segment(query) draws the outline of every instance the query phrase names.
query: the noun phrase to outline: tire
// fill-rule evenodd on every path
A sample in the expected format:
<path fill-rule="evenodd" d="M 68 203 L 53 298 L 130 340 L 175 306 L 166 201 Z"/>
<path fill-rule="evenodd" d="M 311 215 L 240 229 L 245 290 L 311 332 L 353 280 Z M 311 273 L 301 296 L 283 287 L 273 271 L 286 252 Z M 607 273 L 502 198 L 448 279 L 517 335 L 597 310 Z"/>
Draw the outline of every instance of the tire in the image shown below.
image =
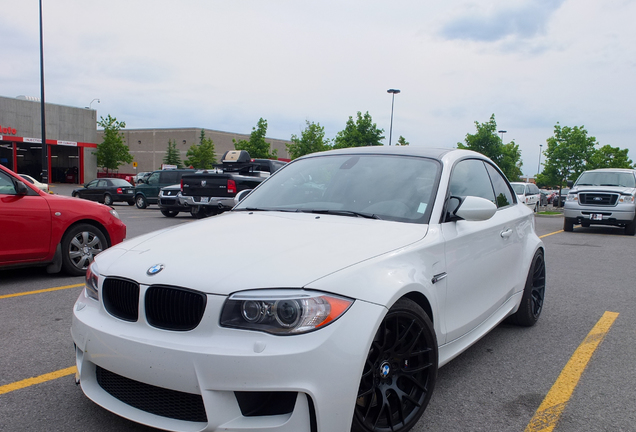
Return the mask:
<path fill-rule="evenodd" d="M 93 260 L 95 256 L 109 246 L 106 237 L 102 231 L 93 225 L 87 224 L 79 224 L 69 228 L 69 229 L 64 235 L 61 242 L 62 252 L 62 266 L 65 272 L 74 276 L 84 275 L 89 265 Z"/>
<path fill-rule="evenodd" d="M 568 218 L 564 218 L 564 223 L 563 230 L 567 232 L 571 232 L 573 231 L 574 221 L 573 219 Z"/>
<path fill-rule="evenodd" d="M 179 211 L 163 210 L 161 210 L 161 212 L 164 216 L 169 217 L 174 217 L 178 215 L 179 213 Z"/>
<path fill-rule="evenodd" d="M 131 206 L 135 205 L 135 200 L 130 200 L 132 201 L 128 201 L 127 203 L 130 207 Z"/>
<path fill-rule="evenodd" d="M 507 318 L 507 322 L 517 325 L 529 327 L 534 325 L 538 320 L 543 307 L 545 294 L 545 265 L 544 254 L 542 250 L 538 250 L 535 254 L 532 261 L 526 282 L 521 302 L 519 308 L 516 313 Z"/>
<path fill-rule="evenodd" d="M 204 217 L 205 217 L 205 210 L 200 206 L 192 206 L 190 209 L 190 213 L 193 218 L 200 219 Z"/>
<path fill-rule="evenodd" d="M 352 427 L 352 432 L 405 432 L 412 428 L 424 412 L 432 394 L 436 381 L 438 365 L 438 356 L 436 336 L 430 319 L 421 307 L 411 300 L 403 298 L 397 301 L 389 311 L 380 325 L 371 345 L 361 378 L 355 409 Z"/>
<path fill-rule="evenodd" d="M 74 192 L 72 193 L 72 197 L 77 198 L 78 198 L 78 193 Z"/>
<path fill-rule="evenodd" d="M 105 205 L 110 206 L 113 204 L 113 200 L 111 195 L 107 193 L 107 194 L 104 195 L 104 203 Z"/>
<path fill-rule="evenodd" d="M 539 203 L 535 203 L 535 205 L 533 209 L 534 214 L 535 213 L 538 213 L 539 209 Z"/>
<path fill-rule="evenodd" d="M 145 209 L 147 206 L 148 205 L 145 196 L 144 196 L 140 194 L 135 197 L 135 201 L 137 208 L 141 209 Z"/>
<path fill-rule="evenodd" d="M 636 217 L 635 220 L 634 220 L 625 226 L 625 234 L 630 236 L 634 236 L 636 233 Z"/>

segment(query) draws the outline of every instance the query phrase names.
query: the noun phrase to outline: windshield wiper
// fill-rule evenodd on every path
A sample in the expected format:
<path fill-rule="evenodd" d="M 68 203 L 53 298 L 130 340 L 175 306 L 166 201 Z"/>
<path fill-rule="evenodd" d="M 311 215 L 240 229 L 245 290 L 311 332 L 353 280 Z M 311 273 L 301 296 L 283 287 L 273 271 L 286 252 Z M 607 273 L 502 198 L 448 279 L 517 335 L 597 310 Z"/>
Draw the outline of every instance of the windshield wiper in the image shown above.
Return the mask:
<path fill-rule="evenodd" d="M 243 208 L 238 208 L 233 211 L 247 211 L 254 212 L 258 211 L 267 212 L 297 212 L 300 210 L 296 209 L 291 209 L 269 208 L 264 208 L 250 207 L 247 207 Z"/>
<path fill-rule="evenodd" d="M 311 210 L 301 209 L 300 211 L 307 213 L 323 214 L 336 215 L 356 217 L 361 217 L 371 219 L 381 220 L 381 218 L 375 214 L 354 211 L 348 210 L 329 210 L 315 209 Z"/>

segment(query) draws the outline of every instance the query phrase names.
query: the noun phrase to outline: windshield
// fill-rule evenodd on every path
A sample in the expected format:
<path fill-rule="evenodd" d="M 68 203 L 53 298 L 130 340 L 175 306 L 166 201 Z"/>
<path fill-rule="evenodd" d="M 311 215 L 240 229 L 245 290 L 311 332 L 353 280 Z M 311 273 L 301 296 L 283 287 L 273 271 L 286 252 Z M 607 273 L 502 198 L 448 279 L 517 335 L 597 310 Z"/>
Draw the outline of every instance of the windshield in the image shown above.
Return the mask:
<path fill-rule="evenodd" d="M 436 191 L 440 166 L 439 162 L 430 159 L 415 157 L 374 155 L 327 155 L 298 160 L 279 170 L 260 186 L 257 190 L 238 205 L 235 210 L 291 211 L 308 212 L 320 214 L 335 214 L 343 216 L 359 216 L 386 220 L 427 223 Z"/>
<path fill-rule="evenodd" d="M 587 185 L 591 186 L 616 186 L 633 188 L 636 187 L 636 181 L 634 175 L 628 172 L 620 172 L 599 171 L 595 172 L 584 172 L 577 181 L 576 186 L 583 186 Z"/>
<path fill-rule="evenodd" d="M 511 183 L 511 185 L 517 195 L 525 195 L 525 184 L 513 183 Z"/>

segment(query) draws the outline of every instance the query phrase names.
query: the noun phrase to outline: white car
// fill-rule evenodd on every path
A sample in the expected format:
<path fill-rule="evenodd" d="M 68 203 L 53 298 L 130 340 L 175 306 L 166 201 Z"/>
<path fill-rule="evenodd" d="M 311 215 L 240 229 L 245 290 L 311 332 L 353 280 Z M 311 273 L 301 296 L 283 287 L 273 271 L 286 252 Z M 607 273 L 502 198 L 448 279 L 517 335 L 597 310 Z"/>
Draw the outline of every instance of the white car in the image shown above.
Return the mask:
<path fill-rule="evenodd" d="M 24 174 L 17 174 L 25 180 L 32 184 L 39 189 L 47 193 L 49 193 L 49 185 L 45 183 L 41 183 L 31 176 Z"/>
<path fill-rule="evenodd" d="M 275 431 L 280 432 L 407 431 L 415 425 L 429 402 L 439 369 L 506 319 L 521 326 L 533 326 L 542 311 L 545 288 L 544 246 L 534 231 L 533 212 L 517 204 L 513 190 L 499 169 L 485 156 L 466 150 L 416 148 L 412 146 L 345 149 L 307 155 L 286 165 L 254 189 L 233 210 L 214 217 L 148 234 L 118 244 L 97 256 L 86 276 L 86 285 L 73 308 L 72 337 L 76 347 L 77 378 L 85 395 L 101 406 L 121 416 L 149 426 L 172 431 Z"/>
<path fill-rule="evenodd" d="M 538 212 L 539 208 L 541 199 L 541 191 L 536 185 L 532 183 L 512 182 L 511 184 L 517 196 L 519 201 L 531 208 L 534 212 Z"/>

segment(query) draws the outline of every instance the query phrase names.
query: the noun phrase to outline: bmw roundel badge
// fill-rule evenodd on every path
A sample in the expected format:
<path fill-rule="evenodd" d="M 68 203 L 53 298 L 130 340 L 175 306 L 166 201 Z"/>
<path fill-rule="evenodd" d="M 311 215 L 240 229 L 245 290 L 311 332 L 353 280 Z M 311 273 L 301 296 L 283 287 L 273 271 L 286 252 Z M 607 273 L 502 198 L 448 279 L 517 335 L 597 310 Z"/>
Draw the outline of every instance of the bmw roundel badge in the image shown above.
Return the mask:
<path fill-rule="evenodd" d="M 151 276 L 155 275 L 160 272 L 164 269 L 164 265 L 162 264 L 157 264 L 151 267 L 147 270 L 147 274 Z"/>

